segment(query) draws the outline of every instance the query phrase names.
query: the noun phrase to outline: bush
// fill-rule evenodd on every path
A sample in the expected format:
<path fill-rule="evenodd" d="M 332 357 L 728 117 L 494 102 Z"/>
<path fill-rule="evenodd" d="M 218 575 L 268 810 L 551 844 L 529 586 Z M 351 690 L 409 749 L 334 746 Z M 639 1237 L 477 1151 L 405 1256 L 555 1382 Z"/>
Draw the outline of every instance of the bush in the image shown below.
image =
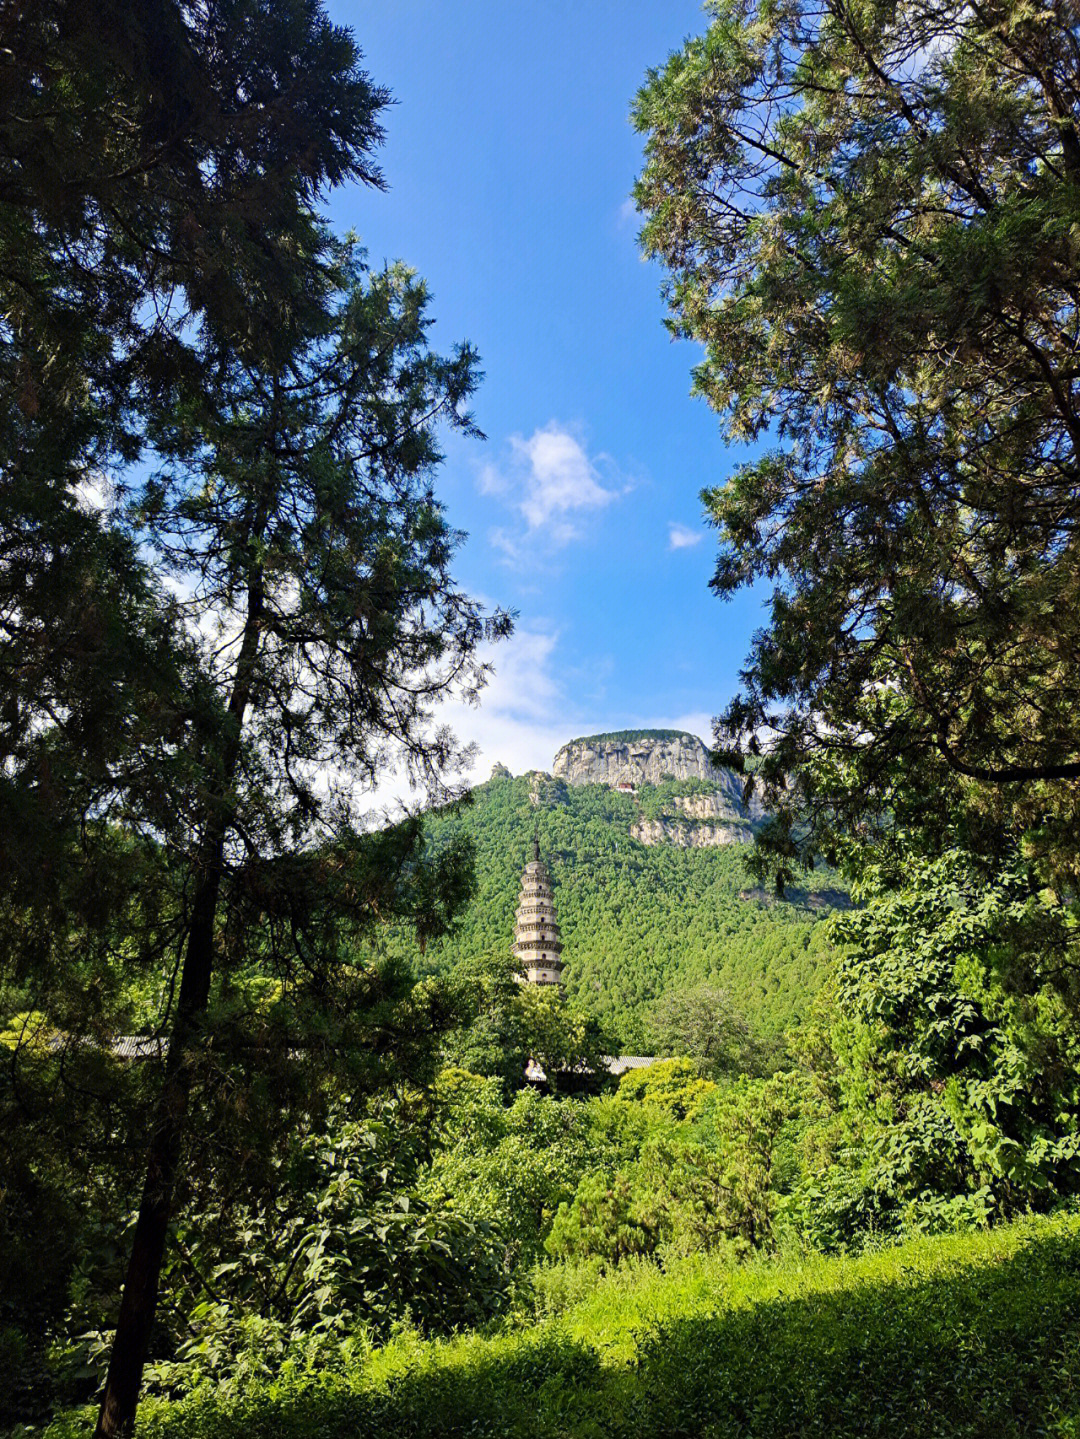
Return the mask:
<path fill-rule="evenodd" d="M 595 1282 L 591 1294 L 570 1311 L 526 1330 L 436 1343 L 405 1336 L 345 1374 L 302 1378 L 289 1374 L 242 1398 L 144 1406 L 141 1439 L 373 1439 L 444 1439 L 468 1435 L 512 1439 L 666 1439 L 704 1435 L 717 1439 L 851 1439 L 874 1434 L 896 1439 L 1018 1439 L 1035 1434 L 1075 1437 L 1080 1404 L 1080 1219 L 1028 1220 L 988 1234 L 926 1239 L 858 1259 L 796 1259 L 731 1268 L 700 1258 L 678 1262 L 668 1274 L 640 1261 Z M 77 1415 L 50 1430 L 50 1439 L 81 1433 Z"/>

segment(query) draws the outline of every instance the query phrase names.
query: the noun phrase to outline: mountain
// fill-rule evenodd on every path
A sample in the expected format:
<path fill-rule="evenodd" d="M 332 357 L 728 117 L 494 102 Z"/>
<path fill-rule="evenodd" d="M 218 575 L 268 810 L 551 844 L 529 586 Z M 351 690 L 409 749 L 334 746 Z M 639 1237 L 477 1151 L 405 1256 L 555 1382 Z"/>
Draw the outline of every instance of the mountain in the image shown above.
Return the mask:
<path fill-rule="evenodd" d="M 823 974 L 828 949 L 821 919 L 846 900 L 833 874 L 818 872 L 782 901 L 752 886 L 745 869 L 743 844 L 749 842 L 762 811 L 753 799 L 743 800 L 741 778 L 710 765 L 707 749 L 695 736 L 666 731 L 632 731 L 573 740 L 560 750 L 550 772 L 532 771 L 517 778 L 498 765 L 489 781 L 476 787 L 470 803 L 430 814 L 426 825 L 432 845 L 464 831 L 476 845 L 478 892 L 455 934 L 418 954 L 400 935 L 393 942 L 427 972 L 443 971 L 459 959 L 509 952 L 521 873 L 535 832 L 552 877 L 563 941 L 566 989 L 617 1030 L 627 1052 L 639 1052 L 649 1044 L 648 1014 L 661 993 L 707 981 L 720 985 L 763 1034 L 775 1034 L 804 1015 Z"/>
<path fill-rule="evenodd" d="M 640 730 L 597 735 L 571 740 L 559 750 L 553 762 L 552 774 L 570 784 L 603 783 L 614 785 L 629 783 L 634 785 L 693 780 L 724 783 L 737 780 L 732 772 L 713 767 L 707 748 L 697 736 L 675 730 Z"/>
<path fill-rule="evenodd" d="M 553 761 L 552 776 L 570 785 L 605 784 L 635 795 L 648 788 L 641 813 L 631 826 L 630 836 L 647 846 L 666 843 L 687 848 L 753 843 L 752 824 L 765 816 L 758 798 L 744 792 L 743 780 L 729 769 L 714 767 L 708 749 L 697 736 L 679 731 L 645 730 L 592 736 L 573 740 L 561 748 Z"/>

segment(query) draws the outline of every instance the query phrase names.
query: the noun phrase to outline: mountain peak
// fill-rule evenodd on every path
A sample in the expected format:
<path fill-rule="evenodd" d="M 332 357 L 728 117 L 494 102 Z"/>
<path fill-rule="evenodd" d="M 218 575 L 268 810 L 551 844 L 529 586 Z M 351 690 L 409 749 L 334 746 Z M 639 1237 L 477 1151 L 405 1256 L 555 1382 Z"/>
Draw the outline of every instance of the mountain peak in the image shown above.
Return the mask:
<path fill-rule="evenodd" d="M 662 728 L 644 729 L 638 728 L 594 734 L 569 740 L 563 749 L 575 744 L 628 743 L 679 741 L 688 741 L 706 748 L 699 737 L 689 732 L 673 729 Z"/>
<path fill-rule="evenodd" d="M 698 736 L 675 730 L 626 730 L 571 740 L 558 751 L 553 763 L 552 774 L 571 785 L 592 784 L 621 785 L 659 784 L 667 780 L 690 780 L 718 781 L 722 773 L 711 762 L 709 750 Z"/>

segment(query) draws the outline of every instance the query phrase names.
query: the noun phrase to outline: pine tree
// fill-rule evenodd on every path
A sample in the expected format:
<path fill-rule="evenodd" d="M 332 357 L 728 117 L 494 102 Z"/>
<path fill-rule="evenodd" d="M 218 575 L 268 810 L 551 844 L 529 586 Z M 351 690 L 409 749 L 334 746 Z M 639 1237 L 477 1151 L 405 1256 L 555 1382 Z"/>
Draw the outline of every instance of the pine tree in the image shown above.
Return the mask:
<path fill-rule="evenodd" d="M 671 330 L 706 347 L 695 381 L 734 441 L 769 440 L 768 448 L 703 497 L 722 539 L 713 588 L 722 597 L 761 579 L 773 584 L 770 621 L 754 640 L 740 695 L 721 719 L 717 742 L 745 757 L 771 736 L 758 772 L 779 819 L 768 837 L 780 875 L 846 830 L 900 817 L 939 844 L 957 821 L 977 848 L 993 851 L 1003 830 L 1028 828 L 1054 868 L 1076 877 L 1080 628 L 1076 589 L 1080 404 L 1076 231 L 1080 190 L 1080 38 L 1074 5 L 1000 3 L 771 5 L 715 0 L 708 29 L 649 77 L 635 108 L 648 153 L 636 197 L 646 216 L 643 245 L 667 267 Z"/>
<path fill-rule="evenodd" d="M 323 1084 L 350 1010 L 372 992 L 358 941 L 383 917 L 407 918 L 422 937 L 443 932 L 470 887 L 468 847 L 427 854 L 417 820 L 374 835 L 363 830 L 359 799 L 397 758 L 435 795 L 461 756 L 452 736 L 431 722 L 441 696 L 474 693 L 485 677 L 477 646 L 508 628 L 457 590 L 449 570 L 458 541 L 432 492 L 440 424 L 473 431 L 466 407 L 477 365 L 467 345 L 445 359 L 428 351 L 425 288 L 400 267 L 370 275 L 354 247 L 337 244 L 315 209 L 328 187 L 349 180 L 382 184 L 373 157 L 387 95 L 365 76 L 352 35 L 330 24 L 318 0 L 218 0 L 206 6 L 48 0 L 6 7 L 0 19 L 0 381 L 6 401 L 0 426 L 0 674 L 4 679 L 0 808 L 6 821 L 3 978 L 59 1014 L 74 1068 L 101 1063 L 122 1016 L 148 1010 L 135 992 L 148 985 L 165 1000 L 166 1061 L 144 1073 L 159 1084 L 147 1141 L 146 1177 L 97 1431 L 104 1436 L 131 1432 L 176 1190 L 201 1149 L 190 1124 L 209 1073 L 257 1086 L 321 1056 Z M 271 1024 L 260 1008 L 226 1025 L 226 990 L 257 982 L 279 996 Z"/>

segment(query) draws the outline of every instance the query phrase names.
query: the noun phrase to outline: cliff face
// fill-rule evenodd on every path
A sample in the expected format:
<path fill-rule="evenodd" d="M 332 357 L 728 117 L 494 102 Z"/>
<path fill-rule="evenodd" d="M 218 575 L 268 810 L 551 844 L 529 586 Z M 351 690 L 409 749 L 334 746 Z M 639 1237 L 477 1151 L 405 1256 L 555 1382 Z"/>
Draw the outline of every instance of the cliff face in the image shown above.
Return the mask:
<path fill-rule="evenodd" d="M 676 732 L 631 733 L 572 740 L 557 753 L 553 765 L 554 782 L 574 787 L 592 784 L 638 788 L 644 785 L 662 785 L 665 781 L 694 782 L 698 792 L 669 794 L 658 811 L 655 804 L 632 823 L 631 836 L 644 845 L 670 844 L 682 848 L 712 847 L 753 842 L 752 823 L 764 817 L 761 805 L 755 795 L 743 801 L 743 779 L 730 770 L 712 766 L 706 746 L 694 735 Z"/>
<path fill-rule="evenodd" d="M 677 795 L 669 802 L 679 813 L 695 820 L 747 820 L 756 821 L 764 817 L 764 810 L 757 795 L 752 794 L 746 802 L 743 798 L 743 779 L 729 769 L 720 769 L 713 772 L 716 788 L 713 794 Z"/>
<path fill-rule="evenodd" d="M 670 733 L 661 737 L 615 737 L 572 740 L 559 751 L 554 760 L 553 773 L 571 785 L 594 784 L 658 784 L 667 779 L 683 780 L 694 779 L 712 781 L 722 773 L 711 766 L 707 749 L 695 735 Z"/>
<path fill-rule="evenodd" d="M 630 832 L 632 838 L 647 846 L 667 844 L 680 848 L 706 848 L 739 844 L 753 843 L 753 830 L 747 825 L 717 823 L 687 823 L 670 818 L 650 819 L 641 818 L 632 824 Z"/>

